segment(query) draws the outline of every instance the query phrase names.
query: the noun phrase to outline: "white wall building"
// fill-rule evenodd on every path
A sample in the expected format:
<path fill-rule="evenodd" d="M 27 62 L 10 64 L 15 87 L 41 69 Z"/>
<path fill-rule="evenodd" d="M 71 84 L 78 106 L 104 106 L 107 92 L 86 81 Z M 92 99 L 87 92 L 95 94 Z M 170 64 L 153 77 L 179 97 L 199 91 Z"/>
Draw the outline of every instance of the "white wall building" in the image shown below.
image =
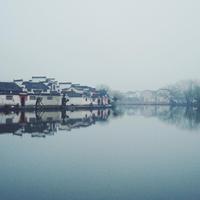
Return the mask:
<path fill-rule="evenodd" d="M 16 84 L 12 82 L 0 82 L 0 107 L 8 106 L 12 106 L 21 105 L 22 97 L 22 89 Z"/>

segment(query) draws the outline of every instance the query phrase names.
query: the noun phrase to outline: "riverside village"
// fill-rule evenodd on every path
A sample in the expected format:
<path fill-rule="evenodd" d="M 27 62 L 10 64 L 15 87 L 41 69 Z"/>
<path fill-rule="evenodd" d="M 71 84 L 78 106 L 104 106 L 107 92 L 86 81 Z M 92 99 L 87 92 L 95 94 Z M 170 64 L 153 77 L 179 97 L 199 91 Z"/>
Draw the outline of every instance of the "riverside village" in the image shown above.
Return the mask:
<path fill-rule="evenodd" d="M 93 87 L 85 86 L 78 84 L 74 84 L 70 82 L 59 82 L 53 78 L 49 78 L 45 76 L 33 76 L 31 80 L 25 81 L 22 79 L 18 79 L 11 82 L 0 82 L 0 109 L 44 109 L 77 108 L 102 108 L 111 107 L 111 101 L 109 96 L 106 91 L 102 89 L 98 90 Z"/>

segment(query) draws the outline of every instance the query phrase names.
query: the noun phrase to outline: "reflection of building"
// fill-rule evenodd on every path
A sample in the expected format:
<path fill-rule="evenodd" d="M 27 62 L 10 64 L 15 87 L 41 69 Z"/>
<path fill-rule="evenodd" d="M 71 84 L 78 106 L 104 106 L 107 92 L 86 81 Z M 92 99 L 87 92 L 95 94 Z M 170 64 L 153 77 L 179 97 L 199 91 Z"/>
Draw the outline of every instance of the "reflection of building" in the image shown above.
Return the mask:
<path fill-rule="evenodd" d="M 16 132 L 22 128 L 22 127 L 20 123 L 21 119 L 22 116 L 18 114 L 12 113 L 5 115 L 4 113 L 0 113 L 0 134 L 7 133 L 18 133 Z"/>
<path fill-rule="evenodd" d="M 44 137 L 47 135 L 52 135 L 59 130 L 71 130 L 75 128 L 87 127 L 90 126 L 98 121 L 106 121 L 110 115 L 110 111 L 107 109 L 101 110 L 79 110 L 73 111 L 51 112 L 36 112 L 38 113 L 33 112 L 11 113 L 8 114 L 0 113 L 0 134 L 12 133 L 14 135 L 18 135 L 22 136 L 24 134 L 31 134 L 32 137 Z"/>
<path fill-rule="evenodd" d="M 70 130 L 74 128 L 87 127 L 91 125 L 96 123 L 98 121 L 106 121 L 108 118 L 110 114 L 110 110 L 108 109 L 105 109 L 101 110 L 92 110 L 78 111 L 72 112 L 66 111 L 68 112 L 63 113 L 63 120 L 61 124 L 60 125 L 60 130 Z"/>

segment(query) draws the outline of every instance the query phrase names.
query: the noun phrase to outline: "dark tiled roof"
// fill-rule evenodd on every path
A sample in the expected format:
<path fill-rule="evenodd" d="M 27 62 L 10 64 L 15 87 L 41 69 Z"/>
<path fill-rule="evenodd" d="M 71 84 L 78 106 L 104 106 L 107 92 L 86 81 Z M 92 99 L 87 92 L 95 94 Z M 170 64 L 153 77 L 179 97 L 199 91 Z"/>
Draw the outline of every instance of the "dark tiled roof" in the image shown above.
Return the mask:
<path fill-rule="evenodd" d="M 59 84 L 70 84 L 71 85 L 73 83 L 69 82 L 59 82 Z"/>
<path fill-rule="evenodd" d="M 69 97 L 82 97 L 82 94 L 81 94 L 74 92 L 68 91 L 70 92 L 65 92 L 65 94 Z"/>
<path fill-rule="evenodd" d="M 44 78 L 48 78 L 45 76 L 32 76 L 32 78 L 39 78 L 37 79 Z"/>
<path fill-rule="evenodd" d="M 25 85 L 26 89 L 31 90 L 31 89 L 40 90 L 48 90 L 49 89 L 48 86 L 47 87 L 44 83 L 38 82 L 23 82 L 23 85 Z"/>
<path fill-rule="evenodd" d="M 98 91 L 92 95 L 93 98 L 104 97 L 104 96 L 108 96 L 107 92 L 104 90 L 100 90 Z"/>
<path fill-rule="evenodd" d="M 73 84 L 71 86 L 79 90 L 84 90 L 85 89 L 93 91 L 96 89 L 88 86 L 85 86 Z"/>
<path fill-rule="evenodd" d="M 6 92 L 7 93 L 11 92 L 14 93 L 18 93 L 22 92 L 22 88 L 19 87 L 16 83 L 12 82 L 0 82 L 0 91 L 1 93 Z"/>
<path fill-rule="evenodd" d="M 14 79 L 14 82 L 23 81 L 23 79 Z"/>

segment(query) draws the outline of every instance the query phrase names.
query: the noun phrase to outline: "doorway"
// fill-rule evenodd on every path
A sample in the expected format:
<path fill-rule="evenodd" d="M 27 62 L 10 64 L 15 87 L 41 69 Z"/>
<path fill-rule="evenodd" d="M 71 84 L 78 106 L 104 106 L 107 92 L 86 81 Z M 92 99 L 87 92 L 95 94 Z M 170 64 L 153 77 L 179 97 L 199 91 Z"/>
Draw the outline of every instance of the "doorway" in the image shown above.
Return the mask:
<path fill-rule="evenodd" d="M 20 96 L 20 102 L 22 107 L 24 107 L 25 106 L 26 96 Z"/>

